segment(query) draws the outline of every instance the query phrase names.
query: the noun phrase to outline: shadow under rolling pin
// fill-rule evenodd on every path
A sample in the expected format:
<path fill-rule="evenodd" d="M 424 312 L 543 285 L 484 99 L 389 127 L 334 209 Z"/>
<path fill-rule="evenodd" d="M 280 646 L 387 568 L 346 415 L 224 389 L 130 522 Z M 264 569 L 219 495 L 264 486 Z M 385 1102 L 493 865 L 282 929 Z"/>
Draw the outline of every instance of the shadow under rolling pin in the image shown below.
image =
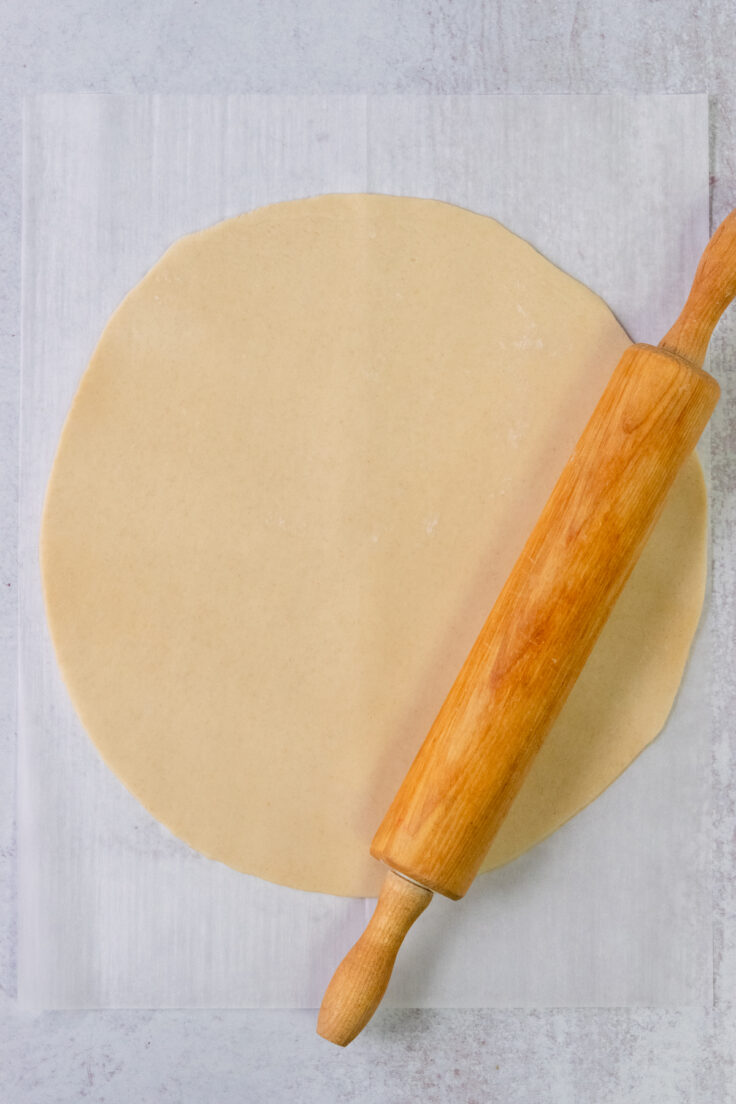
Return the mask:
<path fill-rule="evenodd" d="M 325 993 L 316 1027 L 321 1036 L 343 1047 L 353 1040 L 373 1015 L 386 989 L 398 950 L 409 928 L 430 902 L 433 891 L 458 900 L 469 888 L 540 747 L 571 690 L 647 540 L 678 471 L 694 447 L 719 399 L 719 385 L 702 367 L 709 339 L 722 313 L 736 295 L 736 209 L 723 222 L 705 248 L 684 310 L 658 347 L 636 343 L 625 351 L 444 703 L 375 836 L 370 852 L 389 867 L 374 914 L 364 933 L 338 967 Z"/>

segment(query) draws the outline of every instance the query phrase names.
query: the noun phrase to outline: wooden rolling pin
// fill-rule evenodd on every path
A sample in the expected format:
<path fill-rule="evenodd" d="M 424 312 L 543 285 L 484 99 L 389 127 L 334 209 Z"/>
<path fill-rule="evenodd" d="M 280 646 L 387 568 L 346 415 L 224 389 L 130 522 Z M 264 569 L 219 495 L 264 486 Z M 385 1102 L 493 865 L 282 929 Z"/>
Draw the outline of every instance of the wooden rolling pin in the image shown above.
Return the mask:
<path fill-rule="evenodd" d="M 645 544 L 680 467 L 692 451 L 719 399 L 719 385 L 702 368 L 708 341 L 721 314 L 736 295 L 736 209 L 720 225 L 704 251 L 684 310 L 658 347 L 636 343 L 625 352 L 372 842 L 371 853 L 390 867 L 369 926 L 335 972 L 322 1001 L 317 1030 L 323 1037 L 344 1047 L 363 1029 L 382 999 L 402 939 L 436 892 L 457 900 L 468 890 L 540 747 L 566 699 Z"/>

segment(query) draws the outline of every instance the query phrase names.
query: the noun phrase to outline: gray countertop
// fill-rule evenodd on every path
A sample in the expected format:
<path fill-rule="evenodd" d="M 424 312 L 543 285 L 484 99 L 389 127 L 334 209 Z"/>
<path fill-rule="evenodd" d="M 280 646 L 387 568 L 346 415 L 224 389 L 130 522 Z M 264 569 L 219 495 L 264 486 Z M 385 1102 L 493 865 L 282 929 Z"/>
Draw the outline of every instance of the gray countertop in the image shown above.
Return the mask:
<path fill-rule="evenodd" d="M 27 0 L 0 10 L 0 137 L 2 141 L 0 229 L 0 444 L 6 473 L 0 484 L 2 620 L 0 624 L 0 950 L 0 1104 L 151 1101 L 224 1102 L 268 1100 L 398 1102 L 574 1102 L 644 1104 L 721 1104 L 736 1099 L 736 877 L 736 759 L 731 728 L 736 702 L 736 314 L 724 320 L 712 345 L 711 367 L 723 386 L 723 399 L 712 423 L 714 670 L 713 818 L 714 1005 L 708 1009 L 386 1011 L 358 1043 L 342 1052 L 314 1037 L 312 1012 L 20 1012 L 15 1001 L 15 874 L 14 775 L 16 718 L 16 532 L 21 176 L 21 96 L 35 91 L 160 92 L 552 92 L 708 92 L 711 98 L 711 173 L 713 222 L 736 204 L 736 7 L 728 0 L 619 1 L 565 0 L 543 5 L 537 0 L 430 0 L 421 6 L 398 0 L 167 0 L 103 2 L 99 0 Z"/>

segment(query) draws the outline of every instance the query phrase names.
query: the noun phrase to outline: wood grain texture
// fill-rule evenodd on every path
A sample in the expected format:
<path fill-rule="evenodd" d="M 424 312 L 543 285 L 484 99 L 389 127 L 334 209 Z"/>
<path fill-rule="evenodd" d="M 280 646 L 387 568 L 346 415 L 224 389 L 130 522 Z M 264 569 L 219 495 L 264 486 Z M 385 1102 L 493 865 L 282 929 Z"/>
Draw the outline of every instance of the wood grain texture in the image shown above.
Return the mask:
<path fill-rule="evenodd" d="M 712 378 L 680 357 L 640 344 L 625 352 L 430 731 L 374 839 L 371 852 L 394 869 L 453 899 L 466 893 L 543 740 L 579 674 L 657 518 L 677 471 L 693 448 L 718 400 L 719 388 Z"/>

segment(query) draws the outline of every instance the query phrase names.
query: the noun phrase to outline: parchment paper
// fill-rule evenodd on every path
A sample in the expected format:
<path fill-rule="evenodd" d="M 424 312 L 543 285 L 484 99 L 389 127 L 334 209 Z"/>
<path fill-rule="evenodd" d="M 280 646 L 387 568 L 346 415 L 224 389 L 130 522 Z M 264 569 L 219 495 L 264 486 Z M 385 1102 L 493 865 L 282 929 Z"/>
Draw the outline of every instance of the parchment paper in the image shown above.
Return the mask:
<path fill-rule="evenodd" d="M 102 327 L 121 299 L 176 237 L 263 203 L 329 191 L 376 191 L 441 198 L 495 216 L 605 298 L 634 339 L 658 341 L 679 310 L 708 232 L 708 97 L 292 97 L 270 96 L 184 97 L 48 95 L 26 101 L 24 139 L 23 341 L 20 552 L 21 624 L 19 771 L 19 999 L 30 1007 L 314 1007 L 339 958 L 364 927 L 374 903 L 292 891 L 235 872 L 196 854 L 151 819 L 102 763 L 75 716 L 60 678 L 45 626 L 38 571 L 37 541 L 43 494 L 63 419 Z M 707 629 L 703 625 L 666 733 L 592 807 L 512 866 L 479 879 L 463 903 L 436 900 L 417 925 L 400 956 L 386 1003 L 402 1006 L 592 1006 L 709 1004 L 712 998 L 709 887 L 709 735 Z"/>

